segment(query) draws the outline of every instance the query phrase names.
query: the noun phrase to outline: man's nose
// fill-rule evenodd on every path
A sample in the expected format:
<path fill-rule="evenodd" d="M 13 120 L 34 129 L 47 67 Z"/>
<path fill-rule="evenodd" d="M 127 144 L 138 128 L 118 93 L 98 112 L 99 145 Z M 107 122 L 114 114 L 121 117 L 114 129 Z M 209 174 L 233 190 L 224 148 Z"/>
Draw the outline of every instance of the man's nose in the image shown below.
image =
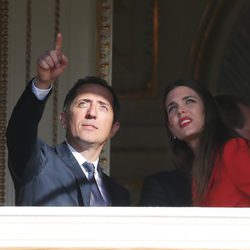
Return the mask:
<path fill-rule="evenodd" d="M 91 119 L 96 119 L 97 115 L 97 113 L 96 106 L 93 104 L 91 104 L 88 109 L 87 111 L 86 118 Z"/>

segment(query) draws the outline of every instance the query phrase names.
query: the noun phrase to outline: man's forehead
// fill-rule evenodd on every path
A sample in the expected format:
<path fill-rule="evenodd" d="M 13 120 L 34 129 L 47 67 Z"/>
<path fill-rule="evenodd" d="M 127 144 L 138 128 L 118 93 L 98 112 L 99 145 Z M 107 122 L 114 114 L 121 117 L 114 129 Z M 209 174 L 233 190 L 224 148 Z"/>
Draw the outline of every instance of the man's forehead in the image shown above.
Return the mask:
<path fill-rule="evenodd" d="M 111 92 L 108 89 L 101 85 L 89 83 L 83 85 L 77 90 L 77 94 L 75 99 L 78 99 L 84 96 L 86 97 L 89 96 L 89 97 L 93 96 L 97 97 L 101 100 L 107 100 L 107 101 L 112 103 L 113 101 L 113 96 Z"/>

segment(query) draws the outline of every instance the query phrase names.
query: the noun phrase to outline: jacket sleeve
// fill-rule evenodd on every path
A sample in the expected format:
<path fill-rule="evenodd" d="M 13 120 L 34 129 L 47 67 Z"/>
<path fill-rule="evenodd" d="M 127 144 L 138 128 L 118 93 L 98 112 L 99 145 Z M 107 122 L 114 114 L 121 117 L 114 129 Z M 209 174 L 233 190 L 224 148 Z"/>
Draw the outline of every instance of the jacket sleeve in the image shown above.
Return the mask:
<path fill-rule="evenodd" d="M 192 196 L 191 185 L 189 180 L 187 176 L 181 173 L 177 170 L 173 170 L 171 171 L 164 171 L 151 175 L 147 176 L 144 180 L 141 192 L 139 204 L 141 206 L 159 206 L 163 207 L 178 206 L 190 206 L 191 204 Z"/>
<path fill-rule="evenodd" d="M 38 100 L 34 94 L 33 94 L 31 85 L 32 83 L 32 79 L 26 87 L 13 110 L 7 127 L 6 133 L 6 137 L 8 152 L 8 163 L 11 173 L 14 178 L 22 178 L 27 163 L 31 157 L 36 144 L 38 140 L 37 139 L 38 125 L 42 117 L 46 102 L 51 92 L 51 90 L 49 94 L 43 101 Z"/>

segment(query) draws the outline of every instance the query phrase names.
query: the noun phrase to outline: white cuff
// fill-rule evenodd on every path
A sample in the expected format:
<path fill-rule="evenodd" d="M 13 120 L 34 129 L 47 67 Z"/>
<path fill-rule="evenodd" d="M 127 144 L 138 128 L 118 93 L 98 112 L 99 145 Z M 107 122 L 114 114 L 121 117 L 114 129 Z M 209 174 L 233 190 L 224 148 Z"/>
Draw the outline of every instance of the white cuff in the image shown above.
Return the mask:
<path fill-rule="evenodd" d="M 39 101 L 40 100 L 44 100 L 49 93 L 53 86 L 54 85 L 49 86 L 51 87 L 47 89 L 40 89 L 35 86 L 35 77 L 32 81 L 32 91 Z"/>

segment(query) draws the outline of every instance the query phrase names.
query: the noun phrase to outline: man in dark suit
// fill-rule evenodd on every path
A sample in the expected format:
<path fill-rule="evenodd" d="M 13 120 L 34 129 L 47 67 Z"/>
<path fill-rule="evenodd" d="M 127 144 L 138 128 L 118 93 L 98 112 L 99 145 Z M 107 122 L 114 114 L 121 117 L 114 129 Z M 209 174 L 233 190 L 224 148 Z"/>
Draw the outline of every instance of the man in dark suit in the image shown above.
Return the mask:
<path fill-rule="evenodd" d="M 68 63 L 68 59 L 62 52 L 62 36 L 59 32 L 57 36 L 55 49 L 44 53 L 37 61 L 37 75 L 27 86 L 24 92 L 18 101 L 12 113 L 7 129 L 7 144 L 9 152 L 8 164 L 15 185 L 16 205 L 35 206 L 130 206 L 130 198 L 127 190 L 104 173 L 99 166 L 99 156 L 107 140 L 116 134 L 119 128 L 117 117 L 119 109 L 119 102 L 112 88 L 102 79 L 95 77 L 87 77 L 79 80 L 70 90 L 66 96 L 64 103 L 64 108 L 60 118 L 62 125 L 66 131 L 66 141 L 54 147 L 48 145 L 37 137 L 38 126 L 44 110 L 47 100 L 53 89 L 53 83 L 64 71 Z M 89 169 L 85 166 L 91 166 L 94 170 L 93 174 Z"/>
<path fill-rule="evenodd" d="M 171 171 L 164 171 L 151 175 L 147 176 L 144 180 L 139 203 L 140 206 L 150 206 L 155 207 L 153 206 L 164 207 L 182 207 L 191 206 L 192 202 L 192 198 L 191 183 L 187 175 L 182 172 L 178 170 L 173 170 Z"/>

